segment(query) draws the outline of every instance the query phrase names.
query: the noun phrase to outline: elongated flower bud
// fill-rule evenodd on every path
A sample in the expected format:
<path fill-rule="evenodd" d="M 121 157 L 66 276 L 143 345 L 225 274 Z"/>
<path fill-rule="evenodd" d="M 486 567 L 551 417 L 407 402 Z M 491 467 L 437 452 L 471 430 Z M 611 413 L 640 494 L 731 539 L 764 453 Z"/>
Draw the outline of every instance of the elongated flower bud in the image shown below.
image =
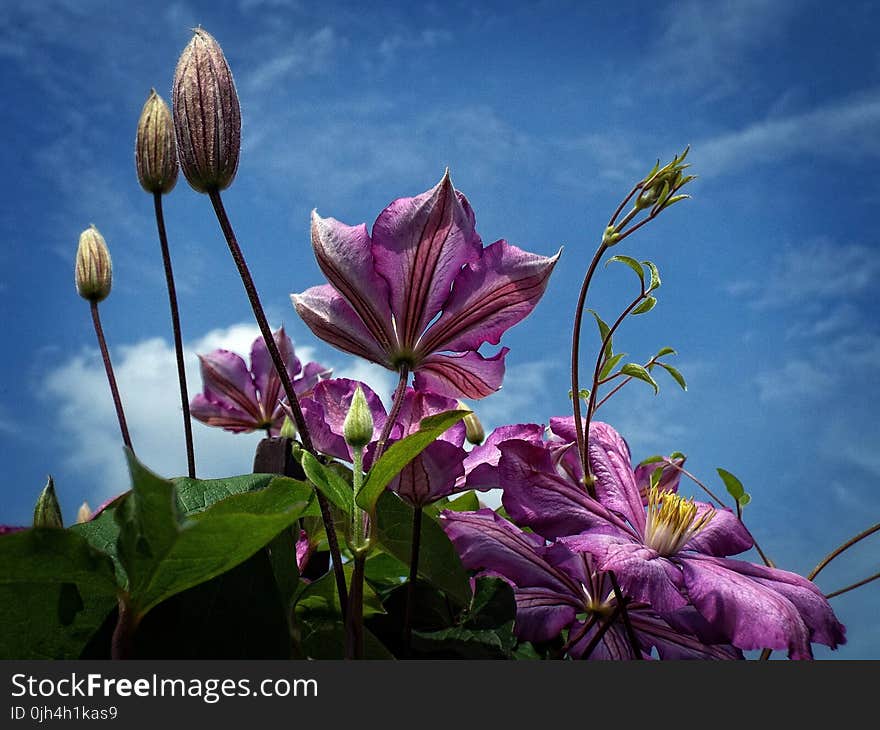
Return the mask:
<path fill-rule="evenodd" d="M 372 438 L 374 426 L 372 415 L 362 389 L 358 386 L 352 399 L 350 407 L 343 424 L 343 435 L 346 442 L 351 448 L 364 448 Z"/>
<path fill-rule="evenodd" d="M 481 422 L 474 412 L 465 404 L 461 401 L 457 401 L 460 409 L 470 411 L 463 419 L 465 427 L 467 441 L 473 445 L 480 445 L 485 439 L 485 432 Z"/>
<path fill-rule="evenodd" d="M 225 189 L 230 185 L 236 173 L 239 161 L 241 121 L 239 101 L 229 66 L 217 41 L 207 32 L 199 28 L 194 31 L 194 36 L 181 55 L 176 68 L 172 92 L 173 114 L 180 164 L 187 181 L 197 192 L 208 193 Z"/>
<path fill-rule="evenodd" d="M 77 511 L 76 523 L 81 523 L 88 522 L 91 518 L 92 514 L 92 510 L 87 501 L 84 501 Z"/>
<path fill-rule="evenodd" d="M 110 293 L 112 281 L 112 262 L 104 238 L 92 224 L 88 229 L 84 230 L 80 235 L 75 266 L 75 281 L 77 290 L 80 296 L 89 301 L 99 302 L 106 298 Z"/>
<path fill-rule="evenodd" d="M 34 512 L 33 527 L 63 528 L 63 522 L 60 508 L 54 488 L 54 482 L 51 476 L 50 476 L 36 503 Z"/>
<path fill-rule="evenodd" d="M 144 105 L 138 124 L 135 151 L 135 159 L 138 178 L 141 185 L 147 192 L 167 194 L 175 187 L 178 174 L 178 166 L 174 126 L 170 110 L 166 103 L 152 88 L 150 94 Z"/>

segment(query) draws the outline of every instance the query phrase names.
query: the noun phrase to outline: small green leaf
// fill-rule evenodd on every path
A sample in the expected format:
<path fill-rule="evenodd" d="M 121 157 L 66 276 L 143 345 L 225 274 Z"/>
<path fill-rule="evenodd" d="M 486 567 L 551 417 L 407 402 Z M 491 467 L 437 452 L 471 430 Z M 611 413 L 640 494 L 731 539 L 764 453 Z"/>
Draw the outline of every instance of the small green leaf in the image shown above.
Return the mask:
<path fill-rule="evenodd" d="M 596 320 L 600 335 L 601 341 L 605 342 L 607 337 L 604 355 L 607 356 L 611 356 L 613 349 L 613 338 L 610 337 L 610 328 L 604 320 L 593 309 L 589 310 Z"/>
<path fill-rule="evenodd" d="M 728 492 L 735 500 L 739 501 L 746 493 L 742 484 L 738 478 L 731 473 L 721 468 L 716 468 L 717 472 L 723 481 Z"/>
<path fill-rule="evenodd" d="M 661 455 L 652 455 L 642 460 L 639 464 L 639 466 L 648 465 L 648 464 L 661 462 L 665 460 L 665 457 Z"/>
<path fill-rule="evenodd" d="M 677 368 L 662 362 L 655 363 L 665 369 L 685 392 L 687 389 L 687 384 L 682 374 Z"/>
<path fill-rule="evenodd" d="M 331 469 L 325 467 L 310 453 L 303 450 L 301 463 L 306 476 L 319 491 L 346 514 L 351 514 L 354 503 L 354 497 L 351 485 L 346 482 L 340 475 Z"/>
<path fill-rule="evenodd" d="M 452 410 L 422 419 L 419 431 L 410 435 L 391 445 L 371 468 L 366 480 L 356 498 L 357 505 L 368 512 L 372 512 L 379 498 L 387 486 L 408 463 L 432 443 L 442 434 L 471 411 L 467 410 Z"/>
<path fill-rule="evenodd" d="M 444 498 L 424 507 L 424 510 L 435 516 L 439 515 L 443 510 L 458 511 L 475 511 L 479 509 L 479 500 L 475 492 L 472 490 L 462 494 L 454 499 Z"/>
<path fill-rule="evenodd" d="M 632 310 L 631 314 L 636 315 L 646 313 L 650 311 L 656 306 L 657 302 L 655 297 L 651 296 L 643 300 L 637 307 Z"/>
<path fill-rule="evenodd" d="M 627 353 L 620 352 L 608 358 L 606 358 L 599 375 L 599 379 L 603 380 L 608 377 L 623 357 L 625 357 Z"/>
<path fill-rule="evenodd" d="M 635 259 L 628 256 L 619 255 L 611 257 L 606 263 L 606 266 L 612 262 L 619 262 L 624 264 L 632 269 L 636 273 L 639 278 L 642 289 L 644 289 L 645 281 L 644 271 L 641 264 Z"/>
<path fill-rule="evenodd" d="M 455 548 L 441 527 L 429 513 L 424 513 L 421 521 L 419 575 L 463 606 L 469 605 L 471 597 L 469 579 Z M 379 545 L 408 566 L 411 557 L 413 509 L 393 493 L 386 490 L 381 496 L 376 511 L 375 536 Z"/>
<path fill-rule="evenodd" d="M 653 387 L 655 394 L 659 393 L 659 386 L 647 370 L 641 365 L 634 363 L 627 363 L 622 367 L 620 372 L 630 377 L 641 380 L 649 384 Z"/>
<path fill-rule="evenodd" d="M 661 357 L 668 355 L 673 355 L 677 354 L 677 351 L 670 347 L 662 347 L 653 358 L 658 359 Z"/>
<path fill-rule="evenodd" d="M 641 262 L 650 269 L 651 275 L 650 284 L 647 291 L 653 291 L 661 286 L 661 281 L 658 268 L 653 262 L 646 260 Z"/>
<path fill-rule="evenodd" d="M 747 505 L 751 502 L 751 497 L 749 493 L 743 493 L 737 500 L 740 506 L 743 507 Z"/>

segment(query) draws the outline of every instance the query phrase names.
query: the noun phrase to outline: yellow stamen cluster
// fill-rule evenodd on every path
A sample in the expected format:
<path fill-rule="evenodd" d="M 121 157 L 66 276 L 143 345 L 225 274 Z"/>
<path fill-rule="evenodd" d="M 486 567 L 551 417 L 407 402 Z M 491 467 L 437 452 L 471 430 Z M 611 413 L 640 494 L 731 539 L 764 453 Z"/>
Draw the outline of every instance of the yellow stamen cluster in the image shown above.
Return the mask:
<path fill-rule="evenodd" d="M 686 499 L 672 492 L 660 490 L 655 486 L 648 491 L 648 505 L 645 532 L 645 544 L 664 556 L 670 556 L 678 552 L 688 541 L 705 527 L 714 516 L 714 509 L 709 509 L 698 517 L 698 508 L 691 499 Z"/>

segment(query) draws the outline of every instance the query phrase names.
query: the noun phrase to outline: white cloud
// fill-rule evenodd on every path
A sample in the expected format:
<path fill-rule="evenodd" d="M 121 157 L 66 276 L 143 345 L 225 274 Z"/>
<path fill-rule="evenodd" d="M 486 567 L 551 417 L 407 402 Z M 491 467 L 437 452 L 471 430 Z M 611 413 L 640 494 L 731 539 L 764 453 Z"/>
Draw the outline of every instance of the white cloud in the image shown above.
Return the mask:
<path fill-rule="evenodd" d="M 780 368 L 759 373 L 755 377 L 759 400 L 764 403 L 779 401 L 790 402 L 798 400 L 813 400 L 821 397 L 829 389 L 835 385 L 834 379 L 828 371 L 807 360 L 799 359 L 791 359 Z"/>
<path fill-rule="evenodd" d="M 482 422 L 487 432 L 501 425 L 519 423 L 548 423 L 551 416 L 564 415 L 547 411 L 547 403 L 558 386 L 558 376 L 553 374 L 559 364 L 554 361 L 541 360 L 509 365 L 506 370 L 502 389 L 484 399 L 468 403 Z"/>
<path fill-rule="evenodd" d="M 242 75 L 242 84 L 248 94 L 255 96 L 266 92 L 269 87 L 276 84 L 284 84 L 292 79 L 323 72 L 332 61 L 337 47 L 345 42 L 331 26 L 324 26 L 309 34 L 296 34 L 286 43 L 280 45 L 280 52 L 268 58 L 265 57 L 266 46 L 262 47 L 263 53 L 257 60 L 261 62 L 252 70 Z"/>

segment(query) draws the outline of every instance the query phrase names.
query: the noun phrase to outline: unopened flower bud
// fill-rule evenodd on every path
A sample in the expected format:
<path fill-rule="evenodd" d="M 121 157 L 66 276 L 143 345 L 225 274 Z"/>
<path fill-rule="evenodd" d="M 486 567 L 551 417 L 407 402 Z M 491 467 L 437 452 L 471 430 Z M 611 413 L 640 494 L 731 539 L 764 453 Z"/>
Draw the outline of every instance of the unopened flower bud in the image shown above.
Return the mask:
<path fill-rule="evenodd" d="M 54 488 L 54 482 L 51 476 L 49 476 L 47 483 L 40 495 L 35 506 L 33 521 L 33 527 L 54 528 L 63 528 L 63 522 L 60 508 Z"/>
<path fill-rule="evenodd" d="M 217 41 L 203 29 L 197 28 L 192 39 L 180 56 L 175 72 L 172 95 L 174 121 L 180 165 L 189 184 L 198 192 L 208 193 L 225 189 L 230 185 L 237 171 L 240 149 L 241 116 L 239 102 L 231 71 Z"/>
<path fill-rule="evenodd" d="M 470 411 L 462 420 L 465 426 L 466 438 L 469 443 L 473 445 L 480 445 L 485 439 L 485 431 L 479 419 L 476 415 L 467 405 L 460 401 L 457 402 L 460 409 Z"/>
<path fill-rule="evenodd" d="M 279 434 L 283 438 L 295 439 L 297 433 L 296 428 L 293 422 L 286 414 Z"/>
<path fill-rule="evenodd" d="M 355 391 L 350 407 L 343 424 L 343 435 L 346 442 L 352 449 L 364 448 L 372 439 L 374 426 L 372 415 L 362 389 L 358 386 Z"/>
<path fill-rule="evenodd" d="M 143 109 L 138 124 L 135 151 L 136 168 L 140 184 L 147 192 L 167 194 L 173 189 L 177 181 L 178 169 L 175 134 L 171 112 L 164 100 L 152 88 Z"/>
<path fill-rule="evenodd" d="M 77 290 L 80 296 L 90 301 L 99 302 L 106 298 L 110 293 L 112 281 L 112 265 L 110 255 L 103 237 L 93 225 L 81 233 L 76 257 L 75 270 L 75 281 Z"/>
<path fill-rule="evenodd" d="M 76 519 L 76 523 L 81 523 L 88 522 L 91 518 L 92 514 L 92 510 L 87 501 L 84 501 L 82 505 L 78 508 Z"/>

